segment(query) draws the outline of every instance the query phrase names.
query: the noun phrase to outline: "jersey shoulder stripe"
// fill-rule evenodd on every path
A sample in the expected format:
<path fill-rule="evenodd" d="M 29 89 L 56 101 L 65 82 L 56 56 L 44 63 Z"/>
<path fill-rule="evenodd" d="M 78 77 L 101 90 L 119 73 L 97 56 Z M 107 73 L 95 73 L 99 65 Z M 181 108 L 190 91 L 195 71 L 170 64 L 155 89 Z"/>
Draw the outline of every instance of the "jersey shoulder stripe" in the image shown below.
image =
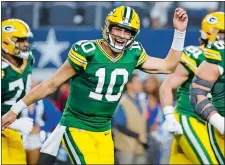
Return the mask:
<path fill-rule="evenodd" d="M 182 56 L 180 62 L 184 65 L 194 73 L 196 73 L 197 68 L 197 64 L 196 61 L 191 58 L 184 52 L 183 51 Z"/>
<path fill-rule="evenodd" d="M 5 75 L 5 72 L 2 68 L 1 70 L 1 79 L 3 79 Z"/>
<path fill-rule="evenodd" d="M 147 55 L 144 49 L 143 49 L 141 54 L 138 60 L 138 62 L 136 66 L 137 67 L 143 64 L 147 59 Z"/>
<path fill-rule="evenodd" d="M 77 65 L 83 68 L 84 69 L 86 69 L 87 63 L 86 59 L 77 53 L 71 48 L 68 54 L 69 59 L 76 65 Z"/>
<path fill-rule="evenodd" d="M 205 48 L 204 51 L 204 55 L 206 59 L 210 59 L 220 61 L 222 60 L 222 58 L 220 54 L 220 52 L 218 52 L 218 51 L 207 48 Z"/>
<path fill-rule="evenodd" d="M 87 66 L 88 62 L 87 61 L 86 56 L 88 56 L 88 53 L 84 51 L 86 51 L 86 47 L 90 46 L 89 41 L 85 40 L 80 40 L 82 41 L 79 41 L 73 44 L 70 49 L 68 53 L 68 60 L 73 67 L 74 67 L 76 71 L 85 70 Z M 92 43 L 91 47 L 93 45 Z"/>

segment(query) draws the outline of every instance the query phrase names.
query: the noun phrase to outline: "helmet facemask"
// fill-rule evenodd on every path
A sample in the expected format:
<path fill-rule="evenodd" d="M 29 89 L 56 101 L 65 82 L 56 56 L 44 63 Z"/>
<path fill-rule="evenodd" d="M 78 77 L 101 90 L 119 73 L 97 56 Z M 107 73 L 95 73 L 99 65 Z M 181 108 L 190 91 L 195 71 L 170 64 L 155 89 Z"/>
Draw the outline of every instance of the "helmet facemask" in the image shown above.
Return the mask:
<path fill-rule="evenodd" d="M 9 37 L 8 39 L 8 43 L 9 41 L 10 45 L 14 47 L 12 50 L 14 51 L 12 52 L 8 52 L 7 49 L 3 49 L 5 52 L 17 57 L 24 59 L 28 59 L 30 52 L 31 48 L 31 44 L 30 43 L 31 37 L 23 38 L 12 37 L 11 40 Z M 27 46 L 22 42 L 27 42 L 28 45 Z M 6 42 L 5 44 L 7 44 Z"/>
<path fill-rule="evenodd" d="M 31 47 L 30 40 L 32 39 L 28 38 L 18 38 L 17 42 L 16 42 L 14 51 L 18 52 L 18 54 L 16 56 L 23 59 L 28 59 L 30 53 Z M 26 42 L 28 43 L 27 47 L 26 45 L 23 45 L 23 47 L 21 47 L 21 44 L 26 44 L 22 42 Z"/>
<path fill-rule="evenodd" d="M 138 31 L 129 28 L 123 25 L 119 24 L 114 24 L 107 21 L 106 22 L 105 28 L 103 32 L 103 36 L 109 46 L 113 52 L 120 53 L 124 50 L 129 49 L 132 45 L 138 33 Z M 127 30 L 131 33 L 131 35 L 130 39 L 119 37 L 121 36 L 117 36 L 111 33 L 113 27 L 123 28 Z"/>

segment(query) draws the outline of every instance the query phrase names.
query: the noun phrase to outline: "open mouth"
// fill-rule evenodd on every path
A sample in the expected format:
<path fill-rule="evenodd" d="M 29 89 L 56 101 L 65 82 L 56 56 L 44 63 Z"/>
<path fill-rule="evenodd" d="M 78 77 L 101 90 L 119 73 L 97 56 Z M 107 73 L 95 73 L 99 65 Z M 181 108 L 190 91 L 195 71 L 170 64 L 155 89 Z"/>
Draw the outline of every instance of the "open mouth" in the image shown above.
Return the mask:
<path fill-rule="evenodd" d="M 120 46 L 124 46 L 125 45 L 125 41 L 118 39 L 115 40 L 116 45 Z"/>

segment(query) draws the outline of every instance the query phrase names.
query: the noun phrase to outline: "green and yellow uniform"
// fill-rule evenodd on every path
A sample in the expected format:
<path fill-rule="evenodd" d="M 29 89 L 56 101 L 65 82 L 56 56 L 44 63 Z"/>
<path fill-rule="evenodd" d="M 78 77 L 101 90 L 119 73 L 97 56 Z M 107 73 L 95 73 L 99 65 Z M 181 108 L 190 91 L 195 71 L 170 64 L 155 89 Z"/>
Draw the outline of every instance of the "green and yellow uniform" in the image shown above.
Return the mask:
<path fill-rule="evenodd" d="M 113 163 L 114 156 L 113 155 L 113 143 L 111 135 L 111 119 L 123 92 L 125 84 L 126 84 L 135 68 L 140 68 L 147 58 L 145 51 L 139 42 L 135 42 L 131 48 L 124 50 L 118 57 L 113 58 L 106 53 L 100 44 L 104 41 L 100 40 L 89 41 L 85 40 L 73 44 L 68 54 L 68 59 L 67 59 L 77 73 L 74 77 L 71 78 L 70 87 L 70 93 L 60 124 L 67 127 L 66 132 L 70 138 L 64 138 L 63 141 L 69 153 L 72 153 L 72 149 L 76 151 L 79 158 L 78 162 L 73 153 L 69 155 L 74 162 L 89 163 L 98 163 L 100 159 L 104 163 Z M 71 149 L 69 144 L 73 144 Z M 88 152 L 92 150 L 92 154 Z"/>
<path fill-rule="evenodd" d="M 34 60 L 33 56 L 31 54 L 28 59 L 29 60 L 24 59 L 22 64 L 20 68 L 18 68 L 13 65 L 8 61 L 2 57 L 1 78 L 1 84 L 2 82 L 1 89 L 2 90 L 1 97 L 1 115 L 3 115 L 9 111 L 12 105 L 25 96 L 26 92 L 30 91 L 31 85 L 31 76 Z M 1 138 L 2 136 L 2 157 L 4 157 L 3 162 L 3 164 L 26 164 L 26 156 L 22 141 L 21 136 L 19 132 L 11 129 L 5 129 L 2 133 Z"/>
<path fill-rule="evenodd" d="M 222 40 L 220 41 L 216 41 L 211 44 L 208 45 L 204 52 L 205 57 L 207 62 L 218 65 L 220 71 L 220 75 L 216 82 L 215 82 L 213 87 L 211 91 L 212 97 L 212 103 L 216 108 L 219 114 L 224 117 L 225 115 L 225 100 L 224 102 L 225 96 L 225 92 L 224 94 L 225 88 L 225 83 L 224 62 L 224 52 L 224 41 Z M 225 151 L 224 144 L 224 136 L 219 133 L 212 125 L 208 123 L 207 125 L 210 141 L 213 149 L 217 159 L 220 164 L 224 164 L 225 162 L 225 156 L 224 149 Z"/>
<path fill-rule="evenodd" d="M 176 113 L 175 114 L 177 121 L 182 125 L 183 135 L 179 136 L 175 136 L 172 146 L 170 158 L 170 164 L 178 164 L 182 162 L 188 164 L 218 164 L 212 148 L 210 144 L 208 133 L 204 123 L 204 120 L 194 112 L 193 108 L 189 99 L 189 89 L 198 67 L 205 59 L 203 51 L 203 47 L 191 46 L 187 46 L 189 47 L 185 47 L 182 55 L 181 62 L 182 66 L 187 70 L 188 74 L 188 78 L 177 90 L 177 101 L 175 109 Z"/>

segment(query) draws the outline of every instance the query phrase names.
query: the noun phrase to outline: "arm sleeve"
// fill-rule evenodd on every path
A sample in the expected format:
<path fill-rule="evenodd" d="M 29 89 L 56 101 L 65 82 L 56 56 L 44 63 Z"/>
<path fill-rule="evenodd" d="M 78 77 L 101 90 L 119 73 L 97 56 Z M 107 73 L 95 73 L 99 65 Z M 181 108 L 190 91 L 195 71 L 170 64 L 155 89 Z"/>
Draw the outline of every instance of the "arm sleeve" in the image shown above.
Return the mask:
<path fill-rule="evenodd" d="M 68 57 L 67 59 L 72 66 L 75 70 L 75 71 L 79 71 L 78 72 L 86 69 L 87 64 L 87 60 L 86 59 L 85 54 L 82 49 L 79 45 L 73 44 L 71 48 L 68 53 Z"/>

